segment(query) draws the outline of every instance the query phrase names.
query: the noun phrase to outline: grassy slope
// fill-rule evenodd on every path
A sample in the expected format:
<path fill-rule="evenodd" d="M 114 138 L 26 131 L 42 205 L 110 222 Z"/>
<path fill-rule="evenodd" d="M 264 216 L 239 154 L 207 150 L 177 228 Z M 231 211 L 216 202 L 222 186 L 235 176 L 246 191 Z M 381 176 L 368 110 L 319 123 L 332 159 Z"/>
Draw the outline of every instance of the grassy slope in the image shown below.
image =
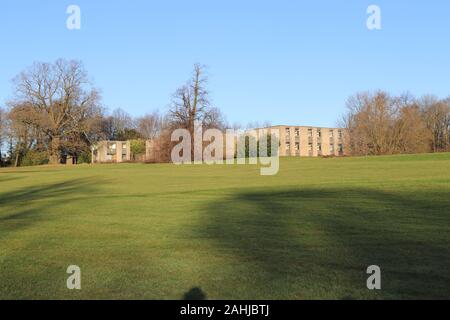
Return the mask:
<path fill-rule="evenodd" d="M 133 164 L 68 167 L 50 167 L 0 170 L 0 298 L 122 298 L 179 299 L 191 288 L 199 286 L 210 299 L 299 299 L 322 298 L 340 299 L 351 298 L 450 298 L 450 154 L 361 158 L 313 159 L 282 159 L 278 176 L 263 177 L 256 166 L 186 166 Z M 66 269 L 69 264 L 80 265 L 82 272 L 82 291 L 70 291 L 65 287 Z M 382 268 L 382 290 L 377 292 L 367 290 L 365 268 L 373 263 Z"/>

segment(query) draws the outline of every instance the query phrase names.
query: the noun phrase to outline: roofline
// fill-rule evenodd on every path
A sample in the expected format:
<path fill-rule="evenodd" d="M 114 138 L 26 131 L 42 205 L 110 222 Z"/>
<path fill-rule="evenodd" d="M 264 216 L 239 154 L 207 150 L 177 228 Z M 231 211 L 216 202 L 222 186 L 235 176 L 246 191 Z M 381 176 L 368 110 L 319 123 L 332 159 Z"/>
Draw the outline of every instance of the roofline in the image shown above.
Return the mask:
<path fill-rule="evenodd" d="M 310 128 L 327 129 L 343 129 L 345 128 L 337 127 L 324 127 L 314 126 L 296 125 L 273 125 L 273 126 L 258 128 L 254 128 L 257 129 L 264 129 L 280 127 L 293 127 L 306 128 Z"/>

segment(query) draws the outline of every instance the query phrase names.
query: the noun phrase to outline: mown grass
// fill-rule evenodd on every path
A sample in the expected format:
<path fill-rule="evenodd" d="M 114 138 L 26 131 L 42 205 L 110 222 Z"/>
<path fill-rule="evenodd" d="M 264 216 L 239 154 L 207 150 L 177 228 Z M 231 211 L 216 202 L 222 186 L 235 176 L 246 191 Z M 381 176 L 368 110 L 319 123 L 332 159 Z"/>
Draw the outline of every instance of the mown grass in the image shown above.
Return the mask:
<path fill-rule="evenodd" d="M 182 299 L 194 288 L 211 299 L 381 299 L 450 298 L 450 154 L 384 157 L 317 159 L 281 159 L 279 175 L 273 176 L 260 176 L 258 167 L 247 165 L 219 166 L 193 165 L 189 166 L 132 164 L 67 167 L 34 167 L 0 170 L 0 299 Z M 369 291 L 366 287 L 366 267 L 375 264 L 382 269 L 382 291 Z M 73 264 L 80 266 L 82 274 L 82 290 L 66 289 L 66 267 Z"/>

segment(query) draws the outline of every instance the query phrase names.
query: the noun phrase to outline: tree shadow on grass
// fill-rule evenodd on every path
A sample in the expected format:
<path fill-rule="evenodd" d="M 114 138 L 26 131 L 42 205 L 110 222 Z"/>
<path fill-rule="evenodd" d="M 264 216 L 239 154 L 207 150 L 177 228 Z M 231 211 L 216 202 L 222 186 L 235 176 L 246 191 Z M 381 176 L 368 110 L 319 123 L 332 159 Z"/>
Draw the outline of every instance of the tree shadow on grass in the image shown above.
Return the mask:
<path fill-rule="evenodd" d="M 0 183 L 3 183 L 12 181 L 21 179 L 21 177 L 17 176 L 8 175 L 4 173 L 0 173 Z"/>
<path fill-rule="evenodd" d="M 15 190 L 0 193 L 0 238 L 7 234 L 33 225 L 41 221 L 51 219 L 46 213 L 49 208 L 54 208 L 72 201 L 78 197 L 85 195 L 93 194 L 97 188 L 98 185 L 105 182 L 94 179 L 73 179 L 71 180 L 50 184 L 33 186 Z"/>
<path fill-rule="evenodd" d="M 128 298 L 143 298 L 148 292 L 140 287 L 142 277 L 152 273 L 151 261 L 142 253 L 146 248 L 137 247 L 140 242 L 134 241 L 130 232 L 100 224 L 100 218 L 84 211 L 86 200 L 102 203 L 103 199 L 116 196 L 102 194 L 102 186 L 111 181 L 93 177 L 32 186 L 0 193 L 0 299 L 31 299 L 91 298 L 95 299 Z M 67 291 L 66 286 L 66 267 L 71 264 L 79 265 L 85 271 L 83 290 Z M 74 215 L 74 221 L 68 215 Z M 52 228 L 63 228 L 56 231 Z"/>
<path fill-rule="evenodd" d="M 247 280 L 253 286 L 261 284 L 261 288 L 248 288 L 262 294 L 254 298 L 409 298 L 450 298 L 450 271 L 448 267 L 450 263 L 450 199 L 447 192 L 432 191 L 410 194 L 403 192 L 386 192 L 369 189 L 293 189 L 282 192 L 243 192 L 205 208 L 205 220 L 200 233 L 224 253 L 232 253 L 241 263 L 239 269 L 245 273 L 236 276 Z M 369 291 L 366 287 L 366 268 L 373 264 L 378 265 L 382 268 L 383 289 L 377 292 Z"/>

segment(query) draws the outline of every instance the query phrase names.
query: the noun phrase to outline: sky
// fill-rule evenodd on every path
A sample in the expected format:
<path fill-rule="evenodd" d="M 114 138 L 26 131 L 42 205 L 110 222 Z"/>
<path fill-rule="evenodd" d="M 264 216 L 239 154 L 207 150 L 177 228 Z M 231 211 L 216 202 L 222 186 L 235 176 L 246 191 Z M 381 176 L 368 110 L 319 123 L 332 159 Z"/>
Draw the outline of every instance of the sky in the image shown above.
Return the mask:
<path fill-rule="evenodd" d="M 110 110 L 121 108 L 134 116 L 140 116 L 155 110 L 166 111 L 173 92 L 187 81 L 196 62 L 208 66 L 210 92 L 213 105 L 221 109 L 230 123 L 263 123 L 296 125 L 335 126 L 344 112 L 347 98 L 360 91 L 386 90 L 394 94 L 409 92 L 417 96 L 430 93 L 442 97 L 450 96 L 450 1 L 444 0 L 413 1 L 409 0 L 319 0 L 311 1 L 289 0 L 145 0 L 112 1 L 56 0 L 25 1 L 19 0 L 2 0 L 0 4 L 0 106 L 13 97 L 12 78 L 36 61 L 52 62 L 59 58 L 82 60 L 94 86 L 101 90 L 103 105 Z M 69 30 L 66 26 L 68 5 L 78 5 L 81 10 L 81 30 Z M 366 11 L 369 5 L 377 5 L 381 10 L 381 30 L 369 30 L 365 24 L 369 16 Z"/>

